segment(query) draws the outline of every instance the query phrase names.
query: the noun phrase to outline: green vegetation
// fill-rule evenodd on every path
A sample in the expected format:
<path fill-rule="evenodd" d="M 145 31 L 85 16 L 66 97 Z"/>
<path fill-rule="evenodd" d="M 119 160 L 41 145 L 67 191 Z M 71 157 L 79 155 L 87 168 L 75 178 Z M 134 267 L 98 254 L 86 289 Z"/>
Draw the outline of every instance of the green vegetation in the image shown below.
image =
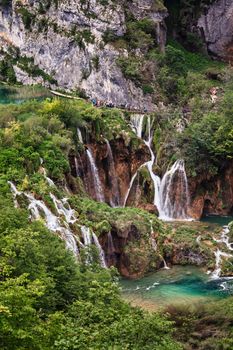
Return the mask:
<path fill-rule="evenodd" d="M 0 216 L 1 220 L 0 231 L 0 259 L 1 275 L 0 298 L 0 325 L 1 329 L 0 340 L 1 349 L 13 350 L 38 349 L 107 349 L 111 347 L 137 349 L 150 349 L 154 347 L 162 350 L 181 349 L 171 338 L 172 324 L 158 314 L 150 315 L 138 309 L 133 309 L 121 300 L 117 286 L 110 271 L 100 269 L 97 265 L 93 265 L 88 268 L 76 263 L 71 253 L 66 250 L 62 241 L 50 232 L 39 222 L 29 223 L 27 211 L 13 208 L 11 200 L 6 200 L 0 197 Z"/>

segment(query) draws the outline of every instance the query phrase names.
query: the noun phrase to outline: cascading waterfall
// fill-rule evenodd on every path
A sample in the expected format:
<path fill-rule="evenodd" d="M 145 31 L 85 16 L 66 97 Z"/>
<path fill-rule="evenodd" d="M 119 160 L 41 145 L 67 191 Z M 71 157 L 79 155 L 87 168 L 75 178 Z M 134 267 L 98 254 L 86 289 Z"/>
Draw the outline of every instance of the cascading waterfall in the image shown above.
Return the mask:
<path fill-rule="evenodd" d="M 86 263 L 88 264 L 92 261 L 92 257 L 89 249 L 92 244 L 94 244 L 96 247 L 98 251 L 99 255 L 99 259 L 100 263 L 103 268 L 107 268 L 107 266 L 105 260 L 105 255 L 103 250 L 96 235 L 95 234 L 91 229 L 85 226 L 81 226 L 81 231 L 83 239 L 84 245 L 87 249 L 87 254 Z"/>
<path fill-rule="evenodd" d="M 142 167 L 147 166 L 151 178 L 154 186 L 154 199 L 153 203 L 157 208 L 159 212 L 159 217 L 164 220 L 191 220 L 187 214 L 189 203 L 189 196 L 187 176 L 186 175 L 184 161 L 180 159 L 175 162 L 171 169 L 167 171 L 161 180 L 153 171 L 153 167 L 156 159 L 153 151 L 151 145 L 153 137 L 151 133 L 151 118 L 147 117 L 147 128 L 148 140 L 142 139 L 150 151 L 151 160 L 141 165 L 137 172 L 132 177 L 129 188 L 125 196 L 124 205 L 125 206 L 135 179 L 139 171 Z M 142 115 L 135 115 L 131 117 L 132 128 L 141 139 L 143 132 L 144 116 Z"/>
<path fill-rule="evenodd" d="M 62 200 L 57 199 L 51 192 L 50 195 L 50 196 L 52 200 L 59 215 L 64 216 L 67 223 L 69 224 L 73 224 L 77 221 L 77 217 L 76 219 L 75 215 L 73 208 L 72 210 L 68 202 L 68 200 L 67 198 L 63 198 Z"/>
<path fill-rule="evenodd" d="M 92 241 L 92 237 L 90 228 L 89 228 L 85 226 L 81 226 L 81 231 L 83 239 L 84 244 L 86 247 L 90 246 Z"/>
<path fill-rule="evenodd" d="M 76 176 L 79 177 L 80 175 L 78 163 L 77 157 L 75 155 L 74 160 L 75 164 Z"/>
<path fill-rule="evenodd" d="M 41 166 L 40 168 L 46 180 L 49 185 L 49 186 L 53 187 L 52 186 L 56 187 L 56 186 L 52 179 L 51 179 L 47 176 L 47 172 L 45 168 L 43 166 L 44 161 L 43 158 L 40 158 L 40 162 Z"/>
<path fill-rule="evenodd" d="M 70 228 L 70 224 L 76 223 L 77 219 L 75 212 L 70 206 L 67 197 L 59 200 L 54 194 L 50 193 L 50 196 L 54 204 L 58 216 L 52 213 L 52 212 L 46 205 L 43 201 L 36 199 L 33 195 L 29 193 L 25 193 L 18 191 L 16 187 L 13 183 L 9 181 L 9 183 L 14 198 L 15 204 L 18 208 L 17 196 L 24 194 L 28 200 L 29 204 L 28 208 L 31 214 L 31 220 L 38 220 L 42 218 L 45 220 L 46 227 L 52 232 L 59 233 L 61 238 L 65 241 L 67 248 L 71 250 L 77 258 L 79 256 L 79 252 L 78 245 L 83 248 L 90 246 L 92 243 L 96 246 L 99 253 L 99 257 L 100 263 L 102 267 L 106 268 L 105 257 L 104 252 L 100 244 L 96 235 L 89 228 L 85 226 L 81 226 L 81 231 L 84 243 L 84 244 L 75 236 Z M 86 262 L 90 262 L 92 257 L 88 254 Z"/>
<path fill-rule="evenodd" d="M 135 114 L 131 116 L 131 121 L 134 131 L 136 131 L 136 135 L 140 138 L 142 138 L 143 125 L 144 119 L 144 115 L 136 114 Z"/>
<path fill-rule="evenodd" d="M 218 250 L 214 252 L 216 260 L 215 265 L 215 269 L 212 273 L 212 275 L 211 275 L 213 279 L 217 279 L 220 278 L 221 274 L 221 270 L 222 258 L 232 258 L 233 256 L 233 255 L 222 251 L 220 249 L 216 249 Z M 231 251 L 233 251 L 233 243 L 230 243 L 228 233 L 229 235 L 230 230 L 229 226 L 224 226 L 221 234 L 221 238 L 219 239 L 214 239 L 216 243 L 221 243 L 225 244 L 227 249 Z"/>
<path fill-rule="evenodd" d="M 106 138 L 105 141 L 107 145 L 108 154 L 109 166 L 109 172 L 111 179 L 112 190 L 113 196 L 110 203 L 112 207 L 116 207 L 120 205 L 120 197 L 118 180 L 115 168 L 114 160 L 112 150 L 109 142 Z"/>
<path fill-rule="evenodd" d="M 91 173 L 95 191 L 96 196 L 96 200 L 100 202 L 104 202 L 105 201 L 104 194 L 99 176 L 97 167 L 96 166 L 94 158 L 89 148 L 86 151 L 88 159 L 90 166 Z"/>
<path fill-rule="evenodd" d="M 187 176 L 186 175 L 184 161 L 182 160 L 177 160 L 173 165 L 170 170 L 166 172 L 161 182 L 160 191 L 160 217 L 165 220 L 169 220 L 170 218 L 175 219 L 188 220 L 189 218 L 187 214 L 189 203 L 189 197 Z"/>
<path fill-rule="evenodd" d="M 95 233 L 93 232 L 92 231 L 92 235 L 94 243 L 96 246 L 99 253 L 99 255 L 100 263 L 103 268 L 107 268 L 106 262 L 105 259 L 105 255 L 103 250 Z"/>
<path fill-rule="evenodd" d="M 84 143 L 83 140 L 81 131 L 78 127 L 77 130 L 77 135 L 80 142 L 81 143 L 83 144 Z"/>
<path fill-rule="evenodd" d="M 33 195 L 32 194 L 24 193 L 24 194 L 27 198 L 29 201 L 29 206 L 28 208 L 31 213 L 31 218 L 35 220 L 41 219 L 41 214 L 43 214 L 42 216 L 45 220 L 45 225 L 46 223 L 47 228 L 53 232 L 57 232 L 60 233 L 61 237 L 66 243 L 67 248 L 71 250 L 74 254 L 75 256 L 79 256 L 79 252 L 75 237 L 67 224 L 65 228 L 62 224 L 59 218 L 51 212 L 51 210 L 47 207 L 43 201 L 35 199 Z"/>
<path fill-rule="evenodd" d="M 17 199 L 17 196 L 19 196 L 23 193 L 19 191 L 18 191 L 15 185 L 10 181 L 8 181 L 8 183 L 10 186 L 12 194 L 13 194 L 14 204 L 14 205 L 17 209 L 19 206 Z"/>

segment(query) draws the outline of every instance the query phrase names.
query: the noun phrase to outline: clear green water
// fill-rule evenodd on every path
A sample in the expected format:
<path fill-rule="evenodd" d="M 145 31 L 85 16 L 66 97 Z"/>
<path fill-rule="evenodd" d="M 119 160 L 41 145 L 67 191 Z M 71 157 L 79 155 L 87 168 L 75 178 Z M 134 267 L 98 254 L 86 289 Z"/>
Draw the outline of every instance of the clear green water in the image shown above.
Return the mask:
<path fill-rule="evenodd" d="M 195 305 L 228 297 L 229 295 L 233 295 L 233 279 L 223 279 L 214 280 L 199 268 L 191 266 L 175 266 L 168 270 L 163 269 L 155 273 L 138 280 L 121 280 L 120 284 L 122 288 L 122 293 L 125 299 L 129 300 L 133 305 L 137 305 L 149 310 L 154 310 L 165 307 L 169 305 Z M 225 217 L 213 216 L 203 217 L 201 221 L 222 226 L 229 224 L 233 220 L 232 216 Z"/>
<path fill-rule="evenodd" d="M 42 87 L 34 86 L 29 86 L 13 87 L 5 85 L 0 85 L 0 104 L 21 103 L 28 100 L 33 99 L 42 99 L 51 96 L 50 92 L 46 89 Z"/>
<path fill-rule="evenodd" d="M 221 279 L 217 280 L 213 280 L 198 268 L 191 266 L 176 266 L 169 270 L 162 270 L 138 280 L 121 280 L 120 284 L 121 284 L 123 296 L 133 304 L 141 306 L 149 310 L 153 310 L 171 305 L 192 305 L 223 298 L 233 294 L 233 280 Z"/>
<path fill-rule="evenodd" d="M 233 216 L 219 216 L 214 215 L 210 216 L 206 216 L 201 219 L 202 222 L 205 222 L 217 224 L 221 226 L 228 225 L 232 220 L 233 222 Z"/>

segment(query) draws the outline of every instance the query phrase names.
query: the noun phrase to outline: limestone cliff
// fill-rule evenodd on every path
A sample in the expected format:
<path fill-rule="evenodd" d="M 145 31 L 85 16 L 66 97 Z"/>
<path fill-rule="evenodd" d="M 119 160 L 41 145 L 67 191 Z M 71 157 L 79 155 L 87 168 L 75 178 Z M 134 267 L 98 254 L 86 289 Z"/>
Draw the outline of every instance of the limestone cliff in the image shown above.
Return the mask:
<path fill-rule="evenodd" d="M 126 34 L 128 15 L 136 21 L 146 18 L 154 24 L 156 35 L 154 40 L 160 47 L 164 47 L 166 32 L 164 26 L 164 19 L 167 14 L 165 7 L 158 1 L 151 0 L 137 1 L 100 1 L 96 0 L 82 1 L 69 0 L 60 2 L 53 2 L 33 0 L 17 1 L 13 0 L 9 5 L 0 7 L 0 35 L 1 47 L 0 58 L 7 58 L 14 53 L 14 60 L 13 65 L 17 80 L 25 84 L 42 83 L 48 76 L 58 83 L 59 88 L 78 91 L 83 90 L 88 97 L 97 99 L 106 102 L 111 102 L 118 106 L 122 104 L 134 109 L 146 108 L 151 111 L 153 107 L 151 95 L 144 95 L 142 89 L 133 82 L 125 78 L 117 62 L 118 57 L 128 57 L 130 51 L 126 48 L 116 48 L 111 43 L 112 39 L 121 38 Z M 140 49 L 135 48 L 133 54 L 142 60 L 144 53 Z M 45 74 L 40 74 L 41 69 Z"/>
<path fill-rule="evenodd" d="M 216 56 L 224 59 L 228 61 L 232 61 L 233 57 L 232 53 L 233 31 L 233 4 L 231 0 L 218 0 L 213 3 L 199 19 L 197 25 L 203 37 L 207 50 L 210 55 Z"/>

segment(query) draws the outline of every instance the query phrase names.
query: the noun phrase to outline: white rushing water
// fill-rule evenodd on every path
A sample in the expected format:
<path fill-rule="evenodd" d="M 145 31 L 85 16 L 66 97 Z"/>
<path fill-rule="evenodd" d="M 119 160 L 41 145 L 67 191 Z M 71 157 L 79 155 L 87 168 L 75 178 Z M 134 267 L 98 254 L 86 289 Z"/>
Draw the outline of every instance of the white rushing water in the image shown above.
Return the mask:
<path fill-rule="evenodd" d="M 92 235 L 94 243 L 96 246 L 99 253 L 99 255 L 100 263 L 103 268 L 107 268 L 105 260 L 105 255 L 103 250 L 95 233 L 93 232 L 92 231 Z"/>
<path fill-rule="evenodd" d="M 77 135 L 80 142 L 81 143 L 83 144 L 84 143 L 83 140 L 82 134 L 80 129 L 78 127 L 77 129 Z"/>
<path fill-rule="evenodd" d="M 104 194 L 102 186 L 98 172 L 98 170 L 96 166 L 94 158 L 90 149 L 88 149 L 86 150 L 87 154 L 87 157 L 90 165 L 90 169 L 95 192 L 96 198 L 96 200 L 100 202 L 104 202 L 105 201 Z"/>
<path fill-rule="evenodd" d="M 170 218 L 184 220 L 188 220 L 189 218 L 187 214 L 189 203 L 189 197 L 187 176 L 186 175 L 184 161 L 182 160 L 177 160 L 173 165 L 170 170 L 166 172 L 161 182 L 160 191 L 160 200 L 161 218 L 165 220 Z"/>
<path fill-rule="evenodd" d="M 9 182 L 14 199 L 14 201 L 17 201 L 17 196 L 24 195 L 28 200 L 29 204 L 28 208 L 31 214 L 31 220 L 38 220 L 43 219 L 48 229 L 54 233 L 58 233 L 61 238 L 65 241 L 67 248 L 73 252 L 76 257 L 80 256 L 79 255 L 79 250 L 78 246 L 84 248 L 90 246 L 92 243 L 96 246 L 99 253 L 99 257 L 100 263 L 102 267 L 106 268 L 105 258 L 103 250 L 100 244 L 96 235 L 89 228 L 85 226 L 81 226 L 81 231 L 84 243 L 84 244 L 80 241 L 78 237 L 71 231 L 70 225 L 77 223 L 77 218 L 74 210 L 70 206 L 67 198 L 58 199 L 54 194 L 50 193 L 50 196 L 54 204 L 56 210 L 57 216 L 52 212 L 42 200 L 38 200 L 30 193 L 23 193 L 17 190 L 16 186 L 11 182 Z M 88 264 L 91 260 L 91 255 L 88 255 L 86 261 Z M 18 203 L 14 204 L 18 207 Z M 92 254 L 88 250 L 88 254 Z"/>
<path fill-rule="evenodd" d="M 26 196 L 29 201 L 29 206 L 28 208 L 31 213 L 31 218 L 35 220 L 37 220 L 41 218 L 44 218 L 46 226 L 47 226 L 49 230 L 60 233 L 61 238 L 65 241 L 67 248 L 71 250 L 74 254 L 76 256 L 80 255 L 79 254 L 78 246 L 77 245 L 76 238 L 73 233 L 70 229 L 68 225 L 64 226 L 59 218 L 59 217 L 52 213 L 50 209 L 47 207 L 43 201 L 35 199 L 33 195 L 32 194 L 24 193 L 25 197 Z"/>
<path fill-rule="evenodd" d="M 81 226 L 81 230 L 84 243 L 84 245 L 87 249 L 87 254 L 86 263 L 88 264 L 92 261 L 92 257 L 89 250 L 90 246 L 93 244 L 95 245 L 98 251 L 100 264 L 103 268 L 107 268 L 106 262 L 105 259 L 105 254 L 103 250 L 95 233 L 89 228 L 85 226 Z"/>
<path fill-rule="evenodd" d="M 155 204 L 159 212 L 159 217 L 164 220 L 191 220 L 187 213 L 189 204 L 189 196 L 187 176 L 186 175 L 184 161 L 181 159 L 176 161 L 171 168 L 166 172 L 161 180 L 159 176 L 154 173 L 153 168 L 156 158 L 151 146 L 153 137 L 151 133 L 151 118 L 147 116 L 147 135 L 148 135 L 147 139 L 143 138 L 144 115 L 135 115 L 131 117 L 132 128 L 135 132 L 137 136 L 141 138 L 150 151 L 151 160 L 141 165 L 137 172 L 132 176 L 130 184 L 124 200 L 124 206 L 126 205 L 129 195 L 136 177 L 141 168 L 147 166 L 151 178 L 154 186 L 154 199 L 153 204 Z"/>
<path fill-rule="evenodd" d="M 76 176 L 79 177 L 80 175 L 78 163 L 77 157 L 75 155 L 74 160 L 75 164 Z"/>
<path fill-rule="evenodd" d="M 111 206 L 114 207 L 118 207 L 120 204 L 120 193 L 119 189 L 118 178 L 116 172 L 114 160 L 112 150 L 109 142 L 106 138 L 105 141 L 107 145 L 108 154 L 109 166 L 109 172 L 111 179 L 112 190 L 113 196 L 111 200 Z"/>
<path fill-rule="evenodd" d="M 223 258 L 233 258 L 233 255 L 229 253 L 222 251 L 219 248 L 214 252 L 216 260 L 215 265 L 215 269 L 212 273 L 211 277 L 214 279 L 216 279 L 220 278 L 222 270 L 221 269 L 222 262 Z M 226 245 L 226 248 L 231 251 L 233 251 L 233 243 L 230 243 L 228 234 L 230 233 L 230 229 L 229 226 L 224 226 L 222 231 L 221 234 L 221 238 L 219 239 L 215 239 L 214 238 L 215 242 Z"/>

